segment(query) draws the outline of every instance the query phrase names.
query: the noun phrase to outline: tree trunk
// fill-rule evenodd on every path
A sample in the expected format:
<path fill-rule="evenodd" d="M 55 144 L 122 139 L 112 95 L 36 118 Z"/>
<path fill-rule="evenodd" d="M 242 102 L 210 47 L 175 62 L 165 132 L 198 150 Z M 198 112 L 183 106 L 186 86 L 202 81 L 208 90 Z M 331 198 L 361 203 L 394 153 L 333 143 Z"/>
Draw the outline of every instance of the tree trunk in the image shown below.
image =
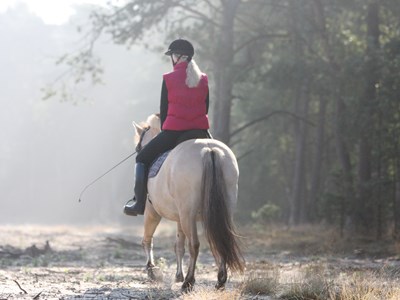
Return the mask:
<path fill-rule="evenodd" d="M 399 156 L 396 156 L 395 159 L 396 168 L 395 179 L 393 203 L 394 213 L 394 217 L 393 215 L 394 221 L 394 239 L 398 241 L 400 241 L 400 160 Z M 400 152 L 399 151 L 399 142 L 398 135 L 395 135 L 393 139 L 396 146 L 395 147 L 396 153 Z"/>
<path fill-rule="evenodd" d="M 310 221 L 314 221 L 316 217 L 317 209 L 317 198 L 319 194 L 320 190 L 320 184 L 323 154 L 325 149 L 324 145 L 325 135 L 325 121 L 326 113 L 327 101 L 321 97 L 319 101 L 319 110 L 317 134 L 314 159 L 312 172 L 311 177 L 311 183 L 309 199 L 308 218 Z"/>
<path fill-rule="evenodd" d="M 379 107 L 378 118 L 378 126 L 377 131 L 378 129 L 377 142 L 377 176 L 378 180 L 377 193 L 377 200 L 376 198 L 377 206 L 377 240 L 381 240 L 384 233 L 384 229 L 385 225 L 383 211 L 384 206 L 383 203 L 384 197 L 382 194 L 384 189 L 383 184 L 384 179 L 383 170 L 388 168 L 383 167 L 386 165 L 386 161 L 383 155 L 382 146 L 383 141 L 382 138 L 382 113 Z"/>
<path fill-rule="evenodd" d="M 230 121 L 233 83 L 233 78 L 232 69 L 234 54 L 234 21 L 236 13 L 240 0 L 232 0 L 230 1 L 221 1 L 222 6 L 221 10 L 222 16 L 221 29 L 216 43 L 214 69 L 214 77 L 216 86 L 215 91 L 216 98 L 213 102 L 213 111 L 212 118 L 213 134 L 215 138 L 229 145 L 230 137 Z"/>
<path fill-rule="evenodd" d="M 314 13 L 324 52 L 325 52 L 328 59 L 329 66 L 331 70 L 334 95 L 335 99 L 334 130 L 335 144 L 337 156 L 342 170 L 342 182 L 343 194 L 341 198 L 340 209 L 340 228 L 341 236 L 343 236 L 346 223 L 350 226 L 353 222 L 354 217 L 352 213 L 356 211 L 352 209 L 353 205 L 350 205 L 350 213 L 349 210 L 349 203 L 353 203 L 354 195 L 354 185 L 352 173 L 352 167 L 348 147 L 345 140 L 346 116 L 346 106 L 341 96 L 342 94 L 342 87 L 340 75 L 341 69 L 334 54 L 333 49 L 329 40 L 327 29 L 326 19 L 323 5 L 321 0 L 314 0 Z"/>
<path fill-rule="evenodd" d="M 291 203 L 290 225 L 297 225 L 306 222 L 307 214 L 306 190 L 306 169 L 305 171 L 306 159 L 307 135 L 308 131 L 307 124 L 301 120 L 296 120 L 295 124 L 295 156 L 293 172 L 293 179 Z M 299 92 L 298 101 L 295 114 L 307 119 L 309 104 L 309 96 L 307 90 L 306 92 L 303 87 Z"/>
<path fill-rule="evenodd" d="M 397 174 L 396 178 L 395 187 L 394 207 L 394 238 L 398 241 L 400 241 L 400 173 L 399 175 L 400 169 L 400 163 L 398 162 L 397 170 Z"/>
<path fill-rule="evenodd" d="M 367 59 L 366 66 L 366 83 L 365 94 L 363 98 L 361 107 L 364 107 L 363 118 L 361 124 L 361 132 L 359 148 L 358 184 L 357 209 L 361 212 L 357 221 L 360 229 L 370 231 L 373 218 L 371 203 L 372 188 L 371 184 L 372 174 L 371 160 L 372 158 L 371 135 L 373 135 L 374 127 L 373 128 L 374 113 L 373 108 L 376 101 L 376 83 L 378 82 L 377 61 L 377 51 L 379 47 L 379 5 L 377 0 L 373 0 L 368 4 L 366 21 L 367 25 L 367 44 L 366 55 Z"/>
<path fill-rule="evenodd" d="M 289 225 L 296 225 L 303 222 L 306 214 L 305 209 L 306 204 L 305 201 L 306 183 L 305 168 L 305 160 L 307 133 L 307 125 L 303 121 L 296 119 L 294 123 L 294 130 L 295 152 L 293 171 L 293 179 L 291 191 L 290 211 L 289 220 Z M 295 109 L 295 115 L 299 116 L 303 119 L 307 119 L 309 101 L 308 88 L 309 83 L 306 81 L 308 80 L 301 67 L 303 58 L 303 47 L 300 35 L 298 31 L 298 26 L 300 26 L 298 17 L 299 9 L 298 3 L 292 2 L 290 3 L 289 18 L 289 23 L 290 33 L 292 37 L 293 45 L 293 51 L 295 70 L 296 75 L 293 89 Z"/>
<path fill-rule="evenodd" d="M 336 150 L 342 170 L 343 180 L 342 179 L 343 191 L 343 196 L 341 197 L 340 210 L 340 228 L 341 236 L 343 236 L 345 227 L 348 226 L 352 227 L 354 222 L 354 217 L 353 213 L 355 212 L 352 205 L 347 203 L 352 203 L 354 199 L 354 191 L 353 184 L 352 167 L 349 152 L 344 138 L 345 110 L 345 105 L 342 98 L 338 95 L 336 95 L 336 99 L 335 122 L 334 126 L 335 128 L 335 138 Z"/>

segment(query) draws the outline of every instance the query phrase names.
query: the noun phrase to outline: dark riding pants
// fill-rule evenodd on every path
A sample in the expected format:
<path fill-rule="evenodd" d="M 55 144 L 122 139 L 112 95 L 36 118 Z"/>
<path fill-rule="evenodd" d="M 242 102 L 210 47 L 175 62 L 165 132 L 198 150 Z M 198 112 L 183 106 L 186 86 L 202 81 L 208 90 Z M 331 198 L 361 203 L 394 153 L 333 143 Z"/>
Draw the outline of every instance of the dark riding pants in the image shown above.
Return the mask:
<path fill-rule="evenodd" d="M 138 154 L 136 158 L 136 162 L 143 163 L 148 167 L 159 155 L 167 151 L 172 149 L 180 143 L 187 140 L 191 139 L 200 138 L 209 138 L 211 137 L 208 130 L 197 130 L 177 131 L 165 130 L 161 132 L 146 145 Z"/>

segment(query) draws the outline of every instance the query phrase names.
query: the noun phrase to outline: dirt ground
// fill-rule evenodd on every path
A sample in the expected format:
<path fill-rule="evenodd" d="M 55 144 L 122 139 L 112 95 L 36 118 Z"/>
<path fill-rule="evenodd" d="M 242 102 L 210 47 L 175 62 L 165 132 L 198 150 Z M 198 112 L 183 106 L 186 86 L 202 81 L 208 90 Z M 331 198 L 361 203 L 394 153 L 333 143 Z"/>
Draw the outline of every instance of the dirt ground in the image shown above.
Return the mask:
<path fill-rule="evenodd" d="M 180 293 L 180 285 L 173 282 L 175 271 L 175 255 L 173 251 L 175 228 L 173 223 L 162 222 L 158 229 L 154 242 L 154 252 L 157 264 L 161 269 L 159 282 L 150 281 L 144 268 L 146 258 L 140 243 L 142 230 L 141 226 L 131 227 L 109 226 L 0 226 L 0 300 L 5 299 L 184 299 L 185 295 Z M 292 279 L 306 267 L 315 266 L 336 273 L 363 269 L 376 271 L 389 269 L 396 274 L 396 270 L 400 270 L 400 258 L 392 253 L 379 253 L 371 254 L 372 250 L 354 249 L 351 256 L 331 252 L 326 243 L 314 244 L 306 239 L 299 239 L 295 254 L 280 238 L 278 244 L 272 235 L 252 235 L 246 231 L 243 246 L 246 262 L 246 274 L 230 274 L 226 288 L 234 296 L 226 298 L 249 299 L 273 299 L 260 293 L 246 295 L 240 292 L 248 278 L 264 272 L 279 271 L 281 280 L 287 276 Z M 215 263 L 205 241 L 201 239 L 201 247 L 196 272 L 196 290 L 213 290 L 217 275 Z M 368 255 L 364 255 L 364 251 L 369 251 Z"/>
<path fill-rule="evenodd" d="M 173 282 L 175 271 L 175 255 L 173 250 L 174 240 L 174 224 L 163 222 L 158 229 L 154 249 L 156 261 L 160 269 L 158 282 L 150 281 L 144 267 L 146 260 L 141 244 L 141 237 L 142 227 L 106 227 L 100 226 L 84 227 L 62 226 L 0 226 L 0 299 L 172 299 L 180 297 L 180 285 Z M 196 283 L 200 286 L 214 285 L 216 278 L 216 267 L 208 248 L 204 246 L 201 250 L 197 267 Z M 231 288 L 237 280 L 232 278 L 228 284 Z"/>

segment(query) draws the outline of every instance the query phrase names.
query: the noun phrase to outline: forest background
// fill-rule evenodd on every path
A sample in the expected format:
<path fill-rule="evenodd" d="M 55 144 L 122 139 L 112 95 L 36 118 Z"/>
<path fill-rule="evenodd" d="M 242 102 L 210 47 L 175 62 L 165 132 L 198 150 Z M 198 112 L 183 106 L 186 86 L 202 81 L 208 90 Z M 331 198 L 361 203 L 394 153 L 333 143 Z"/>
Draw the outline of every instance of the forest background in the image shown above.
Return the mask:
<path fill-rule="evenodd" d="M 129 0 L 101 5 L 76 5 L 76 14 L 65 25 L 47 25 L 22 3 L 0 14 L 2 45 L 0 55 L 2 93 L 0 161 L 1 221 L 7 223 L 30 222 L 128 222 L 120 211 L 133 190 L 133 161 L 122 166 L 89 190 L 81 204 L 76 201 L 83 186 L 133 151 L 131 120 L 140 121 L 158 109 L 162 73 L 169 72 L 170 63 L 162 54 L 169 43 L 178 36 L 193 41 L 196 51 L 195 58 L 202 70 L 209 74 L 211 94 L 210 119 L 214 136 L 231 146 L 238 158 L 241 173 L 237 217 L 240 222 L 265 224 L 276 222 L 291 226 L 308 223 L 333 225 L 342 235 L 357 233 L 382 238 L 400 239 L 400 45 L 399 3 L 395 0 L 305 0 L 291 1 L 257 0 L 183 1 Z"/>

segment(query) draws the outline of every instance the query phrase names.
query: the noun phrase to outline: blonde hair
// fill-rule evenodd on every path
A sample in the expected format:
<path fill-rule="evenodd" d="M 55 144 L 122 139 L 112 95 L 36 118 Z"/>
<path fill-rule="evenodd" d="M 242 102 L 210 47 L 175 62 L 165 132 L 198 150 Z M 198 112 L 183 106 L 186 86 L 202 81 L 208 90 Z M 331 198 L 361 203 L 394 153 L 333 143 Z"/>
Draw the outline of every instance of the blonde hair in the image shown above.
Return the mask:
<path fill-rule="evenodd" d="M 178 59 L 177 63 L 188 61 L 188 64 L 186 68 L 186 78 L 185 82 L 188 87 L 191 88 L 197 87 L 201 78 L 202 74 L 202 73 L 198 66 L 196 62 L 192 59 L 189 60 L 189 57 L 184 55 L 185 56 L 180 56 L 179 59 L 177 54 L 172 54 Z"/>
<path fill-rule="evenodd" d="M 188 87 L 191 88 L 197 87 L 201 78 L 202 74 L 202 73 L 195 61 L 193 59 L 189 61 L 186 70 L 186 80 L 185 82 Z"/>

